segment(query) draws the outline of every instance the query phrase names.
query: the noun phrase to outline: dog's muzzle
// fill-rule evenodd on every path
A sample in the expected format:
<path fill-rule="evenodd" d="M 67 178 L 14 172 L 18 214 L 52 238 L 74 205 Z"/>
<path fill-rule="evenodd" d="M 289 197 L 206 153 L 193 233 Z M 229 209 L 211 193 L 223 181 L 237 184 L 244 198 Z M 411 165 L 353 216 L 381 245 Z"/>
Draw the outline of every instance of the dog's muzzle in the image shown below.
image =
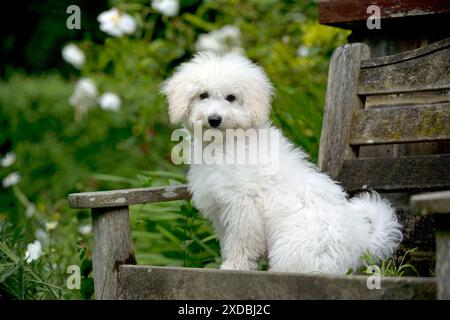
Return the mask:
<path fill-rule="evenodd" d="M 210 126 L 214 128 L 218 127 L 221 123 L 222 121 L 222 117 L 219 115 L 215 114 L 208 117 L 208 122 Z"/>

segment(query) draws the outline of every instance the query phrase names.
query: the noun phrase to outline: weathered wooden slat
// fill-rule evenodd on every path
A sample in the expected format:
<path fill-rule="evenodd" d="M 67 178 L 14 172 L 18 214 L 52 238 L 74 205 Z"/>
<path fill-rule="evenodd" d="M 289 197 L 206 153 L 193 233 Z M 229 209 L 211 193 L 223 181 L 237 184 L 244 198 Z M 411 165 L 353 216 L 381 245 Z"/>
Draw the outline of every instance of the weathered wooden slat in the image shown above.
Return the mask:
<path fill-rule="evenodd" d="M 448 222 L 446 227 L 442 228 L 438 228 L 436 232 L 436 257 L 437 255 L 436 275 L 438 290 L 438 300 L 450 300 L 450 231 L 448 228 Z M 447 219 L 450 218 L 447 213 Z"/>
<path fill-rule="evenodd" d="M 409 58 L 405 60 L 401 59 L 397 62 L 375 63 L 375 66 L 367 66 L 362 68 L 359 77 L 359 83 L 358 94 L 362 95 L 385 94 L 399 93 L 432 90 L 439 90 L 450 89 L 450 46 L 448 45 L 426 55 Z M 384 58 L 376 58 L 385 61 L 395 60 L 395 57 L 390 59 Z M 369 65 L 369 61 L 364 64 Z"/>
<path fill-rule="evenodd" d="M 328 173 L 331 177 L 336 178 L 344 160 L 355 157 L 353 149 L 349 145 L 348 141 L 352 116 L 353 112 L 363 108 L 363 103 L 357 94 L 357 81 L 360 70 L 361 61 L 370 57 L 370 50 L 368 46 L 364 44 L 350 44 L 336 49 L 331 59 L 328 79 L 322 130 L 320 142 L 319 157 L 319 166 L 321 171 Z"/>
<path fill-rule="evenodd" d="M 338 276 L 311 274 L 282 273 L 255 271 L 251 272 L 187 268 L 180 268 L 122 265 L 119 271 L 119 299 L 215 299 L 220 300 L 243 299 L 436 299 L 436 285 L 433 278 L 411 278 L 407 277 L 395 278 L 381 278 L 381 289 L 367 289 L 368 276 Z"/>
<path fill-rule="evenodd" d="M 354 145 L 379 144 L 430 141 L 434 141 L 450 139 L 450 103 L 442 105 L 440 104 L 425 106 L 386 108 L 362 110 L 356 110 L 353 115 L 349 144 Z"/>
<path fill-rule="evenodd" d="M 320 20 L 321 24 L 339 25 L 340 26 L 344 23 L 356 22 L 360 21 L 364 23 L 371 14 L 367 13 L 367 9 L 370 5 L 377 4 L 380 8 L 380 14 L 382 21 L 394 19 L 401 17 L 413 17 L 450 12 L 450 9 L 446 1 L 438 0 L 387 0 L 379 1 L 375 2 L 371 0 L 318 0 Z"/>
<path fill-rule="evenodd" d="M 361 66 L 363 68 L 377 67 L 400 62 L 415 59 L 432 53 L 450 47 L 450 38 L 447 38 L 416 49 L 410 50 L 404 52 L 391 55 L 388 55 L 362 61 Z M 450 12 L 450 6 L 449 9 Z"/>
<path fill-rule="evenodd" d="M 186 185 L 177 185 L 175 186 L 167 186 L 159 187 L 141 188 L 117 190 L 110 191 L 90 192 L 70 194 L 68 197 L 70 208 L 98 208 L 124 206 L 136 204 L 140 204 L 152 202 L 162 202 L 176 200 L 189 199 L 190 195 Z"/>
<path fill-rule="evenodd" d="M 419 213 L 422 215 L 437 214 L 450 214 L 450 190 L 447 191 L 435 192 L 419 194 L 412 196 L 410 200 L 411 207 L 415 209 Z"/>
<path fill-rule="evenodd" d="M 418 92 L 406 93 L 379 95 L 374 95 L 366 96 L 365 103 L 365 109 L 388 107 L 396 107 L 421 106 L 425 105 L 450 103 L 450 90 L 440 90 L 438 91 L 430 91 Z"/>
<path fill-rule="evenodd" d="M 405 156 L 394 158 L 382 158 L 351 160 L 344 161 L 342 169 L 337 179 L 344 187 L 347 191 L 358 191 L 368 189 L 372 189 L 382 191 L 406 191 L 450 189 L 450 154 L 442 155 L 412 156 Z"/>
<path fill-rule="evenodd" d="M 94 278 L 95 296 L 96 300 L 108 300 L 117 298 L 117 276 L 119 266 L 123 264 L 135 264 L 136 262 L 134 257 L 130 234 L 130 228 L 128 207 L 116 207 L 114 208 L 99 208 L 93 209 L 92 215 L 93 225 L 93 258 L 92 256 Z"/>

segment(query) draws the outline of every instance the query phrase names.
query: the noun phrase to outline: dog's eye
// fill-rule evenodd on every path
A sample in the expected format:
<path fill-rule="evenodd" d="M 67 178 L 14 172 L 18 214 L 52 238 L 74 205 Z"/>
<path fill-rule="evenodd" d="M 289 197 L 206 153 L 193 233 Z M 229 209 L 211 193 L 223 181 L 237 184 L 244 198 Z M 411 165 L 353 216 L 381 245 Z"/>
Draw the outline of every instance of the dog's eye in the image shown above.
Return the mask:
<path fill-rule="evenodd" d="M 201 100 L 207 99 L 209 96 L 210 95 L 206 92 L 202 92 L 204 93 L 201 93 L 199 97 L 200 97 Z"/>
<path fill-rule="evenodd" d="M 227 95 L 225 99 L 230 102 L 232 102 L 236 100 L 236 97 L 234 95 L 230 94 L 228 95 Z"/>

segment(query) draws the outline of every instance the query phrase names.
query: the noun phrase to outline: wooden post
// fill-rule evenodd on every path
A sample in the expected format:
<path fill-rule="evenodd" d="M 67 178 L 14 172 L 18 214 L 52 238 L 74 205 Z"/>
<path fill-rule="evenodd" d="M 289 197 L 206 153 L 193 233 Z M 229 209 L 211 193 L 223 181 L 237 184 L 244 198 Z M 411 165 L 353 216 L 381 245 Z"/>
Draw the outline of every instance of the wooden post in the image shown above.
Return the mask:
<path fill-rule="evenodd" d="M 443 300 L 450 300 L 450 191 L 443 191 L 441 192 L 427 193 L 411 196 L 411 205 L 420 215 L 434 215 L 436 227 L 436 249 L 437 257 L 436 274 L 438 290 L 438 299 Z"/>
<path fill-rule="evenodd" d="M 122 207 L 92 208 L 93 232 L 94 237 L 93 242 L 93 268 L 94 276 L 95 298 L 98 300 L 106 300 L 117 299 L 118 295 L 117 278 L 119 266 L 123 264 L 136 264 L 133 252 L 130 233 L 130 228 L 128 206 Z"/>
<path fill-rule="evenodd" d="M 450 227 L 443 230 L 439 228 L 436 232 L 436 241 L 437 261 L 436 270 L 438 286 L 438 299 L 443 300 L 450 300 Z M 447 227 L 448 227 L 448 220 L 446 223 Z M 438 224 L 440 219 L 437 219 Z M 450 217 L 445 217 L 448 219 Z"/>
<path fill-rule="evenodd" d="M 370 58 L 370 50 L 368 46 L 364 44 L 359 43 L 355 44 L 350 44 L 337 48 L 333 54 L 330 64 L 324 114 L 319 153 L 319 166 L 320 170 L 329 174 L 332 178 L 336 179 L 342 167 L 344 159 L 350 159 L 354 158 L 354 152 L 348 143 L 350 134 L 351 122 L 354 111 L 363 108 L 363 103 L 357 94 L 359 73 L 361 69 L 361 61 L 366 60 Z"/>

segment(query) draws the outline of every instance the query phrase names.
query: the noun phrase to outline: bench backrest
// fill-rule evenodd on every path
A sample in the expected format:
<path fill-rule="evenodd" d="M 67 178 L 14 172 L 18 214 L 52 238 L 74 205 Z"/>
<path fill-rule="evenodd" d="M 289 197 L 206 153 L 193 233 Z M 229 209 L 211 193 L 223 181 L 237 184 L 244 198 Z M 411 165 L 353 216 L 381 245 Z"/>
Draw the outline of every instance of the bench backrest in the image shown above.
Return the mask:
<path fill-rule="evenodd" d="M 330 65 L 319 157 L 319 168 L 341 182 L 348 191 L 352 192 L 368 189 L 390 192 L 450 189 L 450 38 L 418 49 L 394 55 L 371 59 L 369 47 L 364 44 L 350 44 L 337 49 L 333 55 Z"/>

